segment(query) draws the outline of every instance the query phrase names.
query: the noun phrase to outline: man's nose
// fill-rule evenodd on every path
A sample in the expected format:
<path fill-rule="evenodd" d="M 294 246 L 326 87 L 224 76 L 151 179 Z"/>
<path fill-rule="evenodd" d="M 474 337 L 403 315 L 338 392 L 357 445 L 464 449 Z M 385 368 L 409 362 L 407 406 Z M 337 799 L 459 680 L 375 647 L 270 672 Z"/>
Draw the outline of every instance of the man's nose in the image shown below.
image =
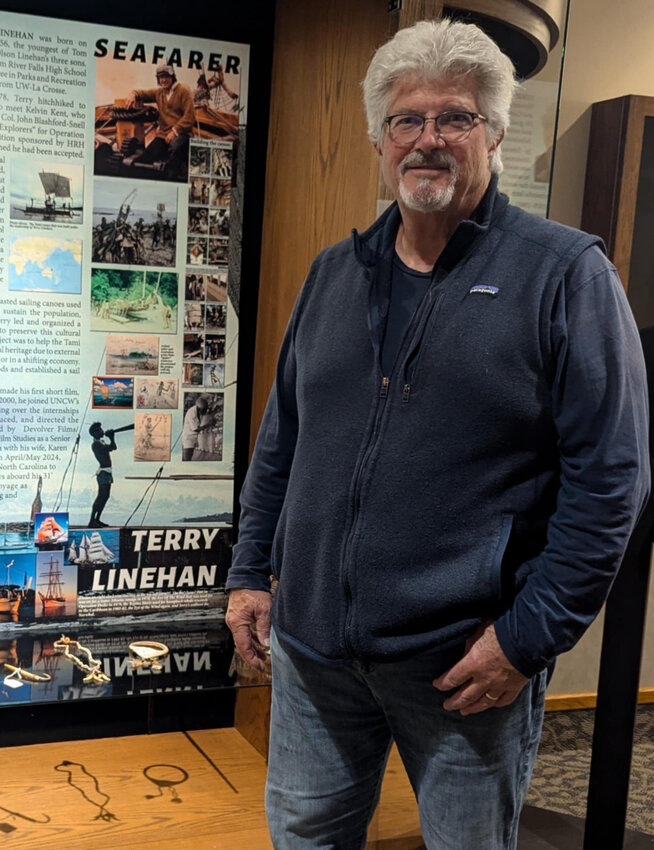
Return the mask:
<path fill-rule="evenodd" d="M 414 146 L 423 149 L 444 148 L 446 144 L 439 131 L 436 122 L 435 118 L 426 118 L 424 128 L 422 133 L 416 141 Z"/>

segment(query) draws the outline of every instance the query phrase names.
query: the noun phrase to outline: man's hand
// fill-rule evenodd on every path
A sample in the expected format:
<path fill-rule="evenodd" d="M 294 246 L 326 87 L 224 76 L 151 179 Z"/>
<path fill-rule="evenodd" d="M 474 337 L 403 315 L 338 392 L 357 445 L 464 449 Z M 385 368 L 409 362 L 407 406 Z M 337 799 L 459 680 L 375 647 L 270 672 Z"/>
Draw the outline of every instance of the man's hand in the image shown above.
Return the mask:
<path fill-rule="evenodd" d="M 243 660 L 252 667 L 263 672 L 267 655 L 265 649 L 269 646 L 270 626 L 270 611 L 272 603 L 272 598 L 270 593 L 266 591 L 243 589 L 234 589 L 229 592 L 229 602 L 225 620 L 233 635 L 236 650 Z"/>
<path fill-rule="evenodd" d="M 131 91 L 128 96 L 126 100 L 126 106 L 129 108 L 133 108 L 137 105 L 138 99 L 135 91 Z"/>
<path fill-rule="evenodd" d="M 457 691 L 445 700 L 443 707 L 448 710 L 459 710 L 462 715 L 478 713 L 487 709 L 507 706 L 514 701 L 529 679 L 511 665 L 500 646 L 492 623 L 486 623 L 468 640 L 463 658 L 448 671 L 433 681 L 433 686 L 440 690 L 449 690 L 458 687 Z"/>
<path fill-rule="evenodd" d="M 166 134 L 165 139 L 165 141 L 169 144 L 171 144 L 177 136 L 176 132 L 172 129 Z"/>

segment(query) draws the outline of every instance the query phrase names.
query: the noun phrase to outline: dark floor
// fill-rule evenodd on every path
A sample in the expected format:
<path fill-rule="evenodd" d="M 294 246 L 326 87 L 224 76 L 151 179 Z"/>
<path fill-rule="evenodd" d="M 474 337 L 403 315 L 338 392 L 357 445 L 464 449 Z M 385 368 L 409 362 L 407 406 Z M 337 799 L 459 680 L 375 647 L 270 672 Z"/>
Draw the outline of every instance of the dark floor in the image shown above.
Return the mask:
<path fill-rule="evenodd" d="M 521 822 L 519 850 L 582 850 L 594 717 L 594 710 L 547 712 L 537 761 Z M 585 850 L 654 850 L 654 705 L 643 705 L 638 708 L 636 721 L 627 817 L 627 833 L 622 847 L 609 847 L 608 839 L 600 846 Z"/>
<path fill-rule="evenodd" d="M 550 712 L 546 714 L 539 752 L 527 800 L 527 805 L 581 818 L 585 817 L 593 728 L 594 710 L 585 710 Z M 654 705 L 640 705 L 637 710 L 627 820 L 627 829 L 654 835 Z"/>
<path fill-rule="evenodd" d="M 518 846 L 519 850 L 582 850 L 584 839 L 584 820 L 573 816 L 528 806 L 524 807 L 520 822 Z M 591 850 L 654 850 L 654 836 L 627 830 L 622 847 L 610 847 L 606 844 Z"/>

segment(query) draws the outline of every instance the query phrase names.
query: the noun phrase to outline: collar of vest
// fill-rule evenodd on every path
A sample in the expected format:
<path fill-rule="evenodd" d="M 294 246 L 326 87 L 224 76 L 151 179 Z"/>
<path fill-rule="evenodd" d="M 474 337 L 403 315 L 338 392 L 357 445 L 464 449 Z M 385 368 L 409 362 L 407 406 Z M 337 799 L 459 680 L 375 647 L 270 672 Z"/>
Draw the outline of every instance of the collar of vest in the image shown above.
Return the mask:
<path fill-rule="evenodd" d="M 508 204 L 508 198 L 499 192 L 497 187 L 498 179 L 497 175 L 493 174 L 483 198 L 469 218 L 461 221 L 452 235 L 438 261 L 440 265 L 451 268 L 458 262 L 476 239 L 487 232 L 493 219 L 497 217 Z M 363 267 L 371 268 L 384 258 L 391 257 L 394 250 L 396 237 L 401 220 L 401 216 L 398 204 L 394 202 L 368 229 L 360 233 L 354 228 L 351 233 L 356 258 Z"/>

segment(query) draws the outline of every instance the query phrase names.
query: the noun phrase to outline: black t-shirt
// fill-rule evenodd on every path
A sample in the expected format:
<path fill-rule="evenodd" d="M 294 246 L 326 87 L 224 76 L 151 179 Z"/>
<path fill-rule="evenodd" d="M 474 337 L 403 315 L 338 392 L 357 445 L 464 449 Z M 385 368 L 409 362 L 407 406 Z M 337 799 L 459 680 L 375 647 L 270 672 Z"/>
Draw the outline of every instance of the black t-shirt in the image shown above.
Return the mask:
<path fill-rule="evenodd" d="M 388 377 L 392 368 L 411 320 L 429 287 L 431 280 L 432 272 L 422 272 L 414 270 L 405 265 L 396 253 L 394 254 L 391 283 L 390 303 L 382 347 L 381 359 L 383 374 Z"/>

